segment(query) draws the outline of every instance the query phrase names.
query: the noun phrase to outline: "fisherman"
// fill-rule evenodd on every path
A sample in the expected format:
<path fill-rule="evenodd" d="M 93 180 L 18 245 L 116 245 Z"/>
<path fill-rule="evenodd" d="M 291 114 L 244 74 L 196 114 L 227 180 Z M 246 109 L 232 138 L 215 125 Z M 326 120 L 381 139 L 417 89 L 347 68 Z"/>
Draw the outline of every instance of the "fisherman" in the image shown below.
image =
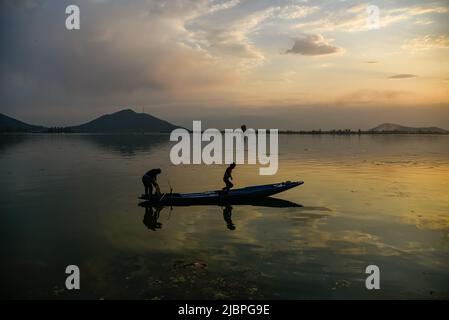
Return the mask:
<path fill-rule="evenodd" d="M 159 186 L 157 182 L 157 175 L 161 173 L 161 169 L 157 168 L 158 169 L 153 169 L 148 171 L 142 178 L 142 183 L 144 184 L 145 190 L 145 195 L 148 196 L 153 194 L 153 187 L 155 187 L 155 189 L 156 193 L 159 197 L 161 194 Z"/>
<path fill-rule="evenodd" d="M 226 169 L 223 179 L 226 185 L 222 190 L 224 191 L 228 191 L 234 186 L 232 182 L 229 180 L 233 180 L 232 175 L 232 171 L 236 166 L 235 162 L 229 165 L 230 166 Z"/>

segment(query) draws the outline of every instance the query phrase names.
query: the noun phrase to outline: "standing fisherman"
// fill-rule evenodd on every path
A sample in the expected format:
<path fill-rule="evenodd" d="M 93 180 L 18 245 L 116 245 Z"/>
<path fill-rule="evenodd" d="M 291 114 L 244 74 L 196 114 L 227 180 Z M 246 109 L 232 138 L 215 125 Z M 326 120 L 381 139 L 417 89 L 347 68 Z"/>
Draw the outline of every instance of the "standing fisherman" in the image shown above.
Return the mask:
<path fill-rule="evenodd" d="M 237 164 L 233 163 L 226 169 L 223 179 L 226 185 L 223 189 L 224 191 L 228 191 L 234 186 L 232 182 L 229 180 L 233 180 L 232 174 L 232 170 L 237 166 L 235 165 Z"/>

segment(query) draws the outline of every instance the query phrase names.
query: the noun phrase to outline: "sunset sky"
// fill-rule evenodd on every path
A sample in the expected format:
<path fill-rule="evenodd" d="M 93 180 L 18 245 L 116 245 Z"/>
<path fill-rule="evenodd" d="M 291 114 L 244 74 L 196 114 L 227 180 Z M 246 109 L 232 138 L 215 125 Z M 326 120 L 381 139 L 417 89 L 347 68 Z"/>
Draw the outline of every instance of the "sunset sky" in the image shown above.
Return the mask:
<path fill-rule="evenodd" d="M 449 127 L 449 1 L 425 1 L 405 0 L 365 2 L 361 1 L 197 0 L 152 1 L 148 0 L 23 1 L 1 0 L 0 27 L 2 46 L 0 54 L 1 82 L 0 112 L 27 122 L 48 125 L 71 125 L 90 120 L 94 117 L 126 108 L 147 112 L 181 125 L 190 126 L 193 119 L 205 121 L 208 125 L 218 127 L 236 127 L 244 120 L 249 126 L 288 129 L 370 128 L 382 122 L 396 122 L 404 125 Z M 65 7 L 70 4 L 77 4 L 81 12 L 81 30 L 68 31 L 65 27 Z M 369 4 L 379 7 L 379 29 L 367 23 Z"/>

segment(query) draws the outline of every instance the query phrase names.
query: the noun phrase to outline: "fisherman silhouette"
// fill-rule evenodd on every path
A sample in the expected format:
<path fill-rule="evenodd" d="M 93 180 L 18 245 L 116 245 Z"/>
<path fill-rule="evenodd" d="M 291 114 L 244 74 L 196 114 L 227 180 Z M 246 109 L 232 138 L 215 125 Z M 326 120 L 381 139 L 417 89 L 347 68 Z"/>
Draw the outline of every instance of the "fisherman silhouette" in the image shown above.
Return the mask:
<path fill-rule="evenodd" d="M 161 169 L 157 168 L 158 169 L 153 169 L 148 171 L 142 178 L 142 183 L 144 184 L 145 190 L 145 195 L 150 197 L 153 193 L 153 187 L 155 187 L 157 196 L 158 195 L 159 197 L 161 193 L 159 186 L 157 182 L 157 175 L 161 173 Z"/>
<path fill-rule="evenodd" d="M 223 217 L 227 224 L 227 228 L 230 230 L 235 230 L 236 228 L 231 218 L 232 218 L 232 209 L 233 209 L 231 205 L 226 205 L 223 210 Z"/>
<path fill-rule="evenodd" d="M 147 228 L 152 230 L 155 231 L 162 228 L 162 223 L 158 222 L 159 217 L 160 215 L 160 211 L 164 208 L 162 207 L 156 207 L 155 209 L 151 206 L 146 206 L 145 209 L 145 214 L 143 219 L 143 223 Z"/>
<path fill-rule="evenodd" d="M 226 192 L 227 192 L 234 186 L 232 182 L 229 180 L 233 180 L 232 173 L 232 171 L 236 166 L 235 162 L 229 165 L 229 166 L 226 170 L 223 179 L 226 185 L 224 188 L 221 189 Z"/>

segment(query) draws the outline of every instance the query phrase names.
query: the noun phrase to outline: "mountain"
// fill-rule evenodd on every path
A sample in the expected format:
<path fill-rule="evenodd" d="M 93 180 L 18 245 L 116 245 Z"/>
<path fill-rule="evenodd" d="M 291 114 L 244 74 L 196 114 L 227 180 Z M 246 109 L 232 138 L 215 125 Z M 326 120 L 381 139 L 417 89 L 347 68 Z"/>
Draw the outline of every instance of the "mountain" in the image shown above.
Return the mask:
<path fill-rule="evenodd" d="M 178 127 L 168 122 L 144 113 L 137 113 L 130 109 L 126 109 L 112 114 L 104 115 L 87 123 L 77 126 L 66 128 L 72 132 L 93 133 L 126 133 L 149 132 L 170 132 Z"/>
<path fill-rule="evenodd" d="M 0 113 L 0 132 L 43 132 L 47 130 L 45 127 L 41 126 L 31 125 L 15 119 Z"/>
<path fill-rule="evenodd" d="M 369 130 L 369 131 L 374 132 L 390 132 L 411 133 L 449 133 L 449 131 L 436 127 L 408 127 L 390 123 L 385 123 L 376 127 Z"/>

